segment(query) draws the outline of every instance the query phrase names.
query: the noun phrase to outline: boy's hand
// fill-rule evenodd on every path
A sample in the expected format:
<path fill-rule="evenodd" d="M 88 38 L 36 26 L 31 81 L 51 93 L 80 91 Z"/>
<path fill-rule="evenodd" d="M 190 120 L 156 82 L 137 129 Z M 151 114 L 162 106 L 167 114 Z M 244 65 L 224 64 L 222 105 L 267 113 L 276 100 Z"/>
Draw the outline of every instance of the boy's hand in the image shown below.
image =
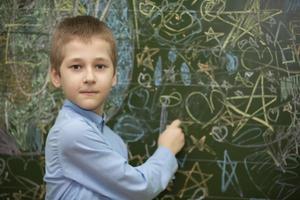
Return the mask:
<path fill-rule="evenodd" d="M 184 134 L 181 128 L 180 127 L 181 121 L 177 119 L 178 120 L 174 120 L 169 126 L 168 125 L 165 131 L 161 134 L 160 135 L 158 139 L 158 145 L 164 146 L 165 147 L 171 150 L 174 154 L 174 155 L 178 153 L 181 150 L 185 143 Z"/>

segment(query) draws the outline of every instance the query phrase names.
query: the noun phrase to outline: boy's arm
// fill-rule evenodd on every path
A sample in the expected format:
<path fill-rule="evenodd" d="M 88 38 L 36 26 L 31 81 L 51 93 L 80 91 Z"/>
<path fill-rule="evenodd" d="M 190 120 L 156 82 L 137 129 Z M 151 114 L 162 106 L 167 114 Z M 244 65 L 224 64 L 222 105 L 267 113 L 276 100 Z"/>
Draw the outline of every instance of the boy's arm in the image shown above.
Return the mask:
<path fill-rule="evenodd" d="M 174 155 L 181 147 L 169 148 L 171 144 L 165 140 L 173 141 L 178 133 L 173 133 L 176 135 L 171 135 L 172 130 L 177 128 L 180 125 L 175 124 L 169 126 L 165 132 L 160 136 L 160 146 L 156 151 L 143 165 L 136 167 L 129 165 L 127 160 L 108 146 L 104 139 L 101 139 L 91 127 L 87 127 L 84 122 L 76 122 L 76 128 L 74 133 L 74 125 L 70 124 L 71 127 L 65 126 L 61 131 L 64 133 L 61 142 L 62 151 L 61 158 L 63 165 L 63 172 L 66 177 L 75 181 L 95 192 L 106 196 L 113 199 L 151 199 L 164 190 L 177 168 L 177 162 Z M 68 130 L 73 130 L 73 133 L 68 133 Z"/>

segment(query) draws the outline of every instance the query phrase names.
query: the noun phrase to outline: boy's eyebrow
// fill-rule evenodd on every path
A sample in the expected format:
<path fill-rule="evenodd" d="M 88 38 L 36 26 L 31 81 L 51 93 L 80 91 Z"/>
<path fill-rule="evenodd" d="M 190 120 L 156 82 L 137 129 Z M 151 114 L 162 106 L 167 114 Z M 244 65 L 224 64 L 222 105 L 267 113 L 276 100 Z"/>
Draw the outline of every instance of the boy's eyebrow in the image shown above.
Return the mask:
<path fill-rule="evenodd" d="M 78 62 L 84 60 L 80 58 L 72 58 L 67 60 L 69 62 Z"/>
<path fill-rule="evenodd" d="M 85 60 L 81 58 L 75 58 L 77 57 L 68 59 L 68 62 L 79 62 Z M 93 60 L 97 61 L 101 61 L 108 62 L 110 61 L 106 58 L 101 57 L 97 57 Z"/>
<path fill-rule="evenodd" d="M 96 57 L 95 60 L 98 61 L 103 61 L 108 62 L 110 61 L 106 58 L 100 57 Z"/>

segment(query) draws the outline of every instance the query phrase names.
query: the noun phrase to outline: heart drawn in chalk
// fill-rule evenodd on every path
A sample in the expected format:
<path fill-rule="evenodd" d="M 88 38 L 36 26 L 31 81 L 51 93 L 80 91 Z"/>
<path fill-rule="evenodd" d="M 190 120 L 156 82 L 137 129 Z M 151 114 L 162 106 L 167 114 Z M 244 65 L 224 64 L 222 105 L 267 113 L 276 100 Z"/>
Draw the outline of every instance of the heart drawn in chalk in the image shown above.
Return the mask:
<path fill-rule="evenodd" d="M 150 96 L 149 91 L 143 88 L 138 88 L 129 94 L 128 104 L 129 103 L 129 108 L 145 108 L 148 103 Z"/>
<path fill-rule="evenodd" d="M 273 57 L 270 49 L 265 47 L 263 50 L 252 47 L 248 47 L 243 52 L 241 56 L 241 63 L 244 68 L 248 70 L 260 68 L 264 66 L 269 66 L 273 61 Z"/>
<path fill-rule="evenodd" d="M 28 186 L 28 188 L 36 187 L 42 185 L 43 183 L 43 174 L 44 174 L 43 170 L 43 166 L 41 166 L 38 160 L 35 160 L 31 158 L 28 159 L 30 160 L 26 160 L 26 158 L 11 158 L 7 160 L 7 167 L 10 174 L 10 175 L 14 177 L 18 183 Z"/>
<path fill-rule="evenodd" d="M 186 109 L 187 112 L 192 119 L 196 122 L 203 125 L 207 125 L 214 121 L 222 112 L 224 107 L 223 102 L 222 104 L 224 98 L 222 93 L 221 92 L 217 90 L 212 90 L 209 95 L 204 94 L 200 92 L 194 92 L 190 93 L 186 99 L 185 105 Z"/>

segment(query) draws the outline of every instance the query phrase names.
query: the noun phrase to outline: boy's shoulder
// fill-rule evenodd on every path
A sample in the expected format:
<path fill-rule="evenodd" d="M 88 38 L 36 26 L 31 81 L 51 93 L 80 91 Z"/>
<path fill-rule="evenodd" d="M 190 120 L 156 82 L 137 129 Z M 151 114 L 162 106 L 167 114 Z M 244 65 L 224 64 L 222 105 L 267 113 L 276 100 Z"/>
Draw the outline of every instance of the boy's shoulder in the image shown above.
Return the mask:
<path fill-rule="evenodd" d="M 79 135 L 73 133 L 80 133 L 84 131 L 91 130 L 95 128 L 93 124 L 85 117 L 76 112 L 71 110 L 72 109 L 61 109 L 56 119 L 55 123 L 51 129 L 52 131 L 56 131 L 66 136 L 72 133 L 72 137 L 73 136 Z"/>
<path fill-rule="evenodd" d="M 59 112 L 56 118 L 56 120 L 54 126 L 57 126 L 61 128 L 67 126 L 84 123 L 84 124 L 86 123 L 86 119 L 81 115 L 70 109 L 67 109 L 63 107 Z"/>
<path fill-rule="evenodd" d="M 54 124 L 49 133 L 48 136 L 47 140 L 49 140 L 53 139 L 57 140 L 60 145 L 61 149 L 70 149 L 74 148 L 74 144 L 78 143 L 79 142 L 83 144 L 87 144 L 90 143 L 91 139 L 98 140 L 96 141 L 101 141 L 105 140 L 101 137 L 101 134 L 98 134 L 97 127 L 90 122 L 85 118 L 79 114 L 75 112 L 66 111 L 60 112 L 63 110 L 61 110 L 57 117 L 55 124 Z"/>

